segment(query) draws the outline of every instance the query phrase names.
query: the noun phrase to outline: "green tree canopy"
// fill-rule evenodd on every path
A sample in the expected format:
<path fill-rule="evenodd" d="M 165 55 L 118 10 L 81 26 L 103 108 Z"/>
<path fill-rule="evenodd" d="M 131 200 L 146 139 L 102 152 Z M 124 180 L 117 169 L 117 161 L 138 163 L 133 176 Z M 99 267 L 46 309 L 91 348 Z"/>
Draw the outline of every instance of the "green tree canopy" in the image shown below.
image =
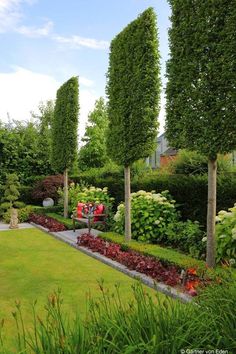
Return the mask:
<path fill-rule="evenodd" d="M 78 83 L 78 77 L 72 77 L 58 89 L 57 94 L 56 103 L 54 113 L 54 117 L 52 121 L 52 164 L 56 171 L 60 173 L 69 168 L 73 166 L 73 163 L 76 158 L 77 152 L 78 121 L 79 107 L 78 98 L 79 94 Z"/>
<path fill-rule="evenodd" d="M 167 66 L 167 114 L 166 131 L 168 140 L 174 147 L 186 148 L 199 151 L 209 157 L 216 157 L 217 153 L 224 153 L 231 152 L 236 146 L 236 41 L 236 0 L 197 1 L 193 0 L 169 0 L 172 7 L 172 26 L 169 32 L 171 57 Z"/>
<path fill-rule="evenodd" d="M 136 20 L 132 22 L 121 32 L 115 37 L 111 43 L 110 50 L 110 57 L 108 73 L 107 94 L 109 99 L 108 106 L 109 125 L 108 148 L 109 153 L 114 160 L 119 164 L 126 166 L 130 165 L 135 161 L 151 154 L 155 147 L 155 142 L 157 134 L 160 91 L 160 74 L 159 61 L 160 57 L 158 49 L 158 38 L 155 12 L 151 7 L 140 15 Z"/>
<path fill-rule="evenodd" d="M 111 41 L 109 66 L 108 73 L 107 94 L 109 99 L 108 104 L 108 111 L 109 123 L 107 141 L 108 152 L 113 160 L 117 163 L 125 167 L 125 238 L 128 242 L 131 238 L 131 207 L 130 184 L 130 167 L 134 162 L 151 154 L 154 150 L 157 133 L 158 123 L 157 118 L 159 111 L 160 87 L 160 69 L 158 45 L 158 38 L 155 12 L 151 7 L 140 15 L 136 20 L 132 22 Z"/>
<path fill-rule="evenodd" d="M 167 66 L 167 75 L 168 79 L 167 90 L 167 112 L 166 135 L 172 146 L 198 151 L 208 157 L 208 203 L 207 226 L 207 264 L 212 268 L 215 264 L 215 245 L 216 185 L 217 154 L 230 152 L 236 148 L 236 28 L 236 0 L 216 0 L 212 1 L 180 0 L 169 0 L 172 7 L 172 26 L 169 32 L 171 56 Z"/>
<path fill-rule="evenodd" d="M 55 108 L 52 123 L 52 152 L 51 157 L 52 165 L 58 173 L 64 172 L 64 217 L 68 217 L 68 169 L 73 167 L 73 165 L 77 158 L 77 147 L 78 143 L 77 139 L 78 131 L 78 125 L 79 103 L 78 101 L 79 93 L 78 77 L 72 77 L 58 89 Z"/>
<path fill-rule="evenodd" d="M 106 148 L 106 135 L 108 124 L 108 120 L 107 107 L 103 98 L 101 97 L 96 101 L 94 110 L 90 113 L 88 119 L 88 123 L 86 126 L 85 134 L 82 140 L 86 144 L 80 148 L 79 155 L 78 164 L 80 169 L 85 170 L 89 168 L 98 167 L 104 166 L 108 159 Z"/>
<path fill-rule="evenodd" d="M 12 121 L 9 123 L 0 123 L 0 179 L 4 180 L 7 173 L 16 173 L 19 177 L 21 183 L 27 183 L 35 177 L 41 175 L 51 174 L 53 171 L 49 160 L 50 148 L 50 128 L 42 128 L 42 121 L 44 117 L 44 113 L 42 110 L 39 115 L 32 114 L 34 120 L 24 122 L 16 121 Z M 41 104 L 41 108 L 45 105 Z"/>

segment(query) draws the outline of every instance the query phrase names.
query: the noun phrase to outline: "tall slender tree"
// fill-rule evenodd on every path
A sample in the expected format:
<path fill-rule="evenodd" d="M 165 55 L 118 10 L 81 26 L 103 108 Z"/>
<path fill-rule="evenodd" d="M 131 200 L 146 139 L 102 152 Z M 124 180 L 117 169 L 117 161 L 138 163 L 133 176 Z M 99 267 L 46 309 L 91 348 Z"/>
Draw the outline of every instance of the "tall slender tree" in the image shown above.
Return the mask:
<path fill-rule="evenodd" d="M 57 92 L 56 104 L 55 105 L 54 116 L 52 120 L 52 164 L 56 171 L 64 173 L 64 217 L 68 217 L 68 169 L 72 167 L 77 155 L 77 139 L 78 121 L 79 105 L 78 98 L 79 96 L 78 77 L 73 77 L 62 85 Z"/>
<path fill-rule="evenodd" d="M 160 57 L 158 49 L 158 38 L 155 12 L 152 8 L 148 8 L 137 19 L 132 22 L 112 40 L 110 48 L 110 56 L 108 73 L 107 94 L 109 99 L 108 106 L 108 115 L 109 119 L 107 147 L 109 153 L 113 160 L 119 164 L 124 166 L 125 178 L 125 206 L 126 210 L 125 225 L 125 238 L 128 242 L 131 238 L 131 208 L 130 185 L 130 166 L 137 160 L 151 154 L 155 147 L 155 142 L 157 134 L 160 93 L 160 65 L 159 61 Z"/>
<path fill-rule="evenodd" d="M 216 172 L 217 153 L 230 153 L 236 146 L 236 25 L 236 0 L 217 0 L 211 1 L 203 0 L 199 1 L 193 0 L 168 0 L 172 8 L 172 26 L 169 32 L 170 46 L 170 59 L 167 65 L 167 75 L 168 79 L 167 90 L 167 121 L 166 125 L 167 137 L 171 144 L 176 147 L 185 148 L 198 151 L 208 157 L 208 202 L 207 225 L 207 265 L 213 268 L 215 264 L 215 250 L 216 246 L 215 235 L 216 193 Z"/>

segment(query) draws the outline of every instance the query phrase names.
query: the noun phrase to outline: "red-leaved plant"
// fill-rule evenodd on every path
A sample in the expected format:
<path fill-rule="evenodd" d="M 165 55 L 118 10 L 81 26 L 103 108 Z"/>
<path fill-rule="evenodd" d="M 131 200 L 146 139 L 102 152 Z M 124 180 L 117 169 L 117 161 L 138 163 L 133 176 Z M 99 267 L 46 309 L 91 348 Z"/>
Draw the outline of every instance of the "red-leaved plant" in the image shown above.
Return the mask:
<path fill-rule="evenodd" d="M 90 249 L 94 252 L 97 252 L 103 255 L 124 265 L 129 269 L 134 270 L 147 275 L 159 282 L 163 282 L 168 285 L 175 286 L 180 283 L 180 269 L 172 265 L 163 265 L 163 263 L 153 257 L 143 255 L 139 253 L 132 250 L 122 251 L 120 245 L 112 242 L 108 242 L 98 237 L 94 237 L 88 234 L 82 234 L 78 239 L 78 244 L 86 247 Z"/>
<path fill-rule="evenodd" d="M 30 221 L 40 225 L 48 229 L 49 231 L 54 232 L 65 231 L 66 229 L 66 227 L 61 223 L 50 217 L 44 215 L 34 214 L 34 213 L 30 215 L 29 220 Z"/>

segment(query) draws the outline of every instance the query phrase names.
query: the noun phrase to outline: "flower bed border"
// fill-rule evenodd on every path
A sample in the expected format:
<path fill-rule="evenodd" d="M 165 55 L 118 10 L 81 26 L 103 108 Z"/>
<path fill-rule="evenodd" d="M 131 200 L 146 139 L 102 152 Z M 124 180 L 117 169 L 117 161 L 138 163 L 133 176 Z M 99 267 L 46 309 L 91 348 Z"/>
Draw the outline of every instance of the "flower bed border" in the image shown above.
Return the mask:
<path fill-rule="evenodd" d="M 121 245 L 119 245 L 113 242 L 108 242 L 100 237 L 94 237 L 90 234 L 85 233 L 77 237 L 77 243 L 80 247 L 84 247 L 93 253 L 97 253 L 108 259 L 110 259 L 129 270 L 129 271 L 138 273 L 152 279 L 156 283 L 163 284 L 174 289 L 181 286 L 180 292 L 184 288 L 189 296 L 196 296 L 197 294 L 195 287 L 199 285 L 200 281 L 199 277 L 198 277 L 194 268 L 189 269 L 186 271 L 181 270 L 177 265 L 167 265 L 153 257 L 144 255 L 144 254 L 129 249 L 123 250 Z"/>
<path fill-rule="evenodd" d="M 51 232 L 43 226 L 31 222 L 32 225 L 44 232 L 45 232 L 56 239 L 67 244 L 77 250 L 119 271 L 130 277 L 140 281 L 147 286 L 155 290 L 173 298 L 179 300 L 184 303 L 189 303 L 193 301 L 193 297 L 189 296 L 189 295 L 178 290 L 174 288 L 159 282 L 155 282 L 152 278 L 145 275 L 136 271 L 132 271 L 127 268 L 119 263 L 99 254 L 100 253 L 90 251 L 89 249 L 78 245 L 73 241 L 69 238 L 65 237 L 62 232 Z"/>

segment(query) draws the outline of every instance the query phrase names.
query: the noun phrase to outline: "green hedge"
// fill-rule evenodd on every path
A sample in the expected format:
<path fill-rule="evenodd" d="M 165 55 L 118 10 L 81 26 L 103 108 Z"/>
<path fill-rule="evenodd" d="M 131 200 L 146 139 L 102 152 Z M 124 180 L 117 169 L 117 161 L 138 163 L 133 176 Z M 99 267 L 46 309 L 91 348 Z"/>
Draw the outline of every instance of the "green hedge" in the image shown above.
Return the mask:
<path fill-rule="evenodd" d="M 185 269 L 192 267 L 202 269 L 205 267 L 205 262 L 192 258 L 192 257 L 169 248 L 163 247 L 159 245 L 154 244 L 156 245 L 136 241 L 132 239 L 128 245 L 124 243 L 124 236 L 113 232 L 106 232 L 98 235 L 105 240 L 113 242 L 124 245 L 128 248 L 137 251 L 146 255 L 155 257 L 165 263 L 173 264 Z"/>
<path fill-rule="evenodd" d="M 155 189 L 158 193 L 164 190 L 169 190 L 170 193 L 176 201 L 182 216 L 183 220 L 198 220 L 202 225 L 206 225 L 207 203 L 207 175 L 199 176 L 173 175 L 162 175 L 155 171 L 155 172 L 133 179 L 131 187 L 133 192 L 140 190 L 150 191 Z M 117 175 L 105 177 L 97 176 L 96 175 L 87 177 L 84 172 L 83 175 L 70 177 L 75 183 L 81 183 L 81 182 L 93 185 L 96 187 L 108 187 L 108 190 L 111 196 L 115 198 L 115 207 L 124 199 L 124 181 L 122 177 Z M 233 174 L 222 174 L 217 177 L 217 211 L 231 207 L 236 201 L 236 176 Z"/>

